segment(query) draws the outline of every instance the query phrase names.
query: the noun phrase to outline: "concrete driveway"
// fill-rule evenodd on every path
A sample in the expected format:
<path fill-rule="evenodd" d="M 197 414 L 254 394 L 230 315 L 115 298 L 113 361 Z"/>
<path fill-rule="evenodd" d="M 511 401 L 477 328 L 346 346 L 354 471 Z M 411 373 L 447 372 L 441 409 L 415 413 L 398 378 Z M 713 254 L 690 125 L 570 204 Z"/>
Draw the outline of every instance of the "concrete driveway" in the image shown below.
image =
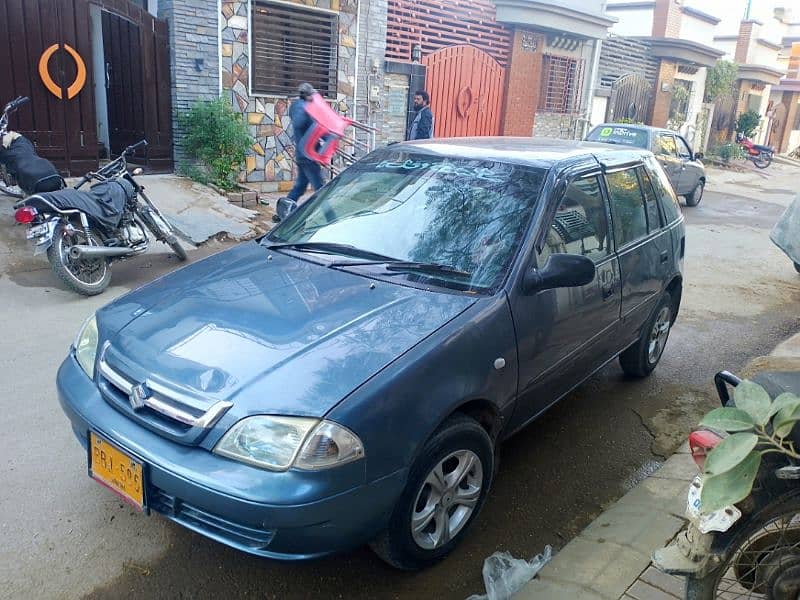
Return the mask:
<path fill-rule="evenodd" d="M 610 503 L 663 462 L 713 401 L 712 375 L 722 367 L 735 370 L 800 328 L 796 308 L 800 293 L 800 279 L 789 262 L 768 240 L 768 231 L 792 196 L 800 170 L 775 164 L 765 174 L 714 172 L 700 207 L 684 209 L 688 225 L 685 292 L 682 310 L 659 369 L 645 381 L 627 381 L 614 362 L 502 448 L 500 471 L 483 512 L 469 539 L 445 562 L 420 574 L 394 572 L 365 549 L 309 563 L 287 564 L 254 558 L 200 537 L 159 517 L 136 514 L 87 477 L 86 458 L 59 407 L 54 392 L 55 372 L 82 320 L 110 299 L 179 265 L 165 248 L 114 267 L 113 287 L 99 298 L 83 299 L 59 287 L 43 259 L 33 259 L 24 243 L 22 229 L 13 227 L 9 202 L 0 197 L 0 296 L 3 300 L 0 375 L 2 421 L 0 481 L 0 597 L 17 598 L 379 598 L 463 598 L 482 590 L 481 569 L 484 558 L 498 549 L 527 558 L 541 551 L 545 544 L 561 547 Z M 190 261 L 213 250 L 204 248 L 190 254 Z"/>

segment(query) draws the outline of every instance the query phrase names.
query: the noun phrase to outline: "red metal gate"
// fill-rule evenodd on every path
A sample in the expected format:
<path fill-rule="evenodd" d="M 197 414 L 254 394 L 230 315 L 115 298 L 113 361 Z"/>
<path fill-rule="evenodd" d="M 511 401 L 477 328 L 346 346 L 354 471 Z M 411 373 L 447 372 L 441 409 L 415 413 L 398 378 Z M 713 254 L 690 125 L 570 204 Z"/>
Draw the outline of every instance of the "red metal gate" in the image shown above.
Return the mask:
<path fill-rule="evenodd" d="M 23 106 L 12 118 L 11 128 L 32 139 L 40 154 L 51 160 L 66 174 L 77 175 L 98 167 L 98 120 L 107 121 L 107 115 L 96 114 L 94 87 L 105 83 L 94 79 L 94 56 L 90 23 L 90 5 L 96 5 L 139 26 L 138 60 L 128 66 L 132 71 L 141 72 L 141 87 L 125 90 L 129 94 L 139 95 L 143 108 L 141 133 L 150 143 L 147 154 L 148 165 L 157 169 L 170 169 L 172 164 L 171 107 L 167 23 L 154 18 L 130 0 L 1 0 L 0 5 L 0 73 L 4 80 L 0 90 L 0 105 L 19 95 L 31 97 L 30 104 Z"/>
<path fill-rule="evenodd" d="M 426 67 L 426 89 L 431 96 L 431 107 L 435 117 L 435 137 L 491 136 L 500 134 L 505 76 L 505 69 L 488 54 L 472 46 L 460 45 L 445 48 L 428 55 L 421 61 Z"/>

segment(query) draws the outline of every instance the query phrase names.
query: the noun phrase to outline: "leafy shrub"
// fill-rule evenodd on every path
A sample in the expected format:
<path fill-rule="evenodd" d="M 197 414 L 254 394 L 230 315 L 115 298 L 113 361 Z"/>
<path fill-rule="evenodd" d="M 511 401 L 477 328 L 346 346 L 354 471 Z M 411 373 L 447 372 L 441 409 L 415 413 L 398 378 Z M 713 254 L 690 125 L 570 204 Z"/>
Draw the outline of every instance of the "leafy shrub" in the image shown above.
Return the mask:
<path fill-rule="evenodd" d="M 736 132 L 744 135 L 747 137 L 751 137 L 759 126 L 761 118 L 758 112 L 750 110 L 739 115 L 736 122 Z"/>
<path fill-rule="evenodd" d="M 708 153 L 710 155 L 718 158 L 726 163 L 743 158 L 744 154 L 743 150 L 739 144 L 727 143 L 710 149 Z"/>
<path fill-rule="evenodd" d="M 210 101 L 198 101 L 186 112 L 179 114 L 178 119 L 180 125 L 184 130 L 183 144 L 186 154 L 199 163 L 183 167 L 189 177 L 203 183 L 211 183 L 225 190 L 235 189 L 238 176 L 245 160 L 246 152 L 253 142 L 241 114 L 233 109 L 230 103 L 222 98 Z"/>

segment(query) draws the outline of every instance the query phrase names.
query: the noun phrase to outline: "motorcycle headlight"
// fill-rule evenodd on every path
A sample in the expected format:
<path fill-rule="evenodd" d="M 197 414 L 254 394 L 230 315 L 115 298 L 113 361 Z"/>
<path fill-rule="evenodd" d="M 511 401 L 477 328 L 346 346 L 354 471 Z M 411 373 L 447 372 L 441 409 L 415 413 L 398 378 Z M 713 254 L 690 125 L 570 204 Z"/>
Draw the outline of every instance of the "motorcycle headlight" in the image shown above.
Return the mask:
<path fill-rule="evenodd" d="M 312 470 L 323 469 L 355 460 L 364 456 L 363 446 L 358 438 L 347 429 L 333 422 L 308 418 L 268 416 L 247 417 L 233 426 L 216 445 L 214 453 L 265 469 L 283 471 L 293 466 L 301 469 Z"/>
<path fill-rule="evenodd" d="M 98 343 L 98 332 L 96 318 L 93 314 L 83 325 L 74 343 L 75 353 L 76 358 L 80 366 L 92 380 L 94 377 L 95 362 Z"/>

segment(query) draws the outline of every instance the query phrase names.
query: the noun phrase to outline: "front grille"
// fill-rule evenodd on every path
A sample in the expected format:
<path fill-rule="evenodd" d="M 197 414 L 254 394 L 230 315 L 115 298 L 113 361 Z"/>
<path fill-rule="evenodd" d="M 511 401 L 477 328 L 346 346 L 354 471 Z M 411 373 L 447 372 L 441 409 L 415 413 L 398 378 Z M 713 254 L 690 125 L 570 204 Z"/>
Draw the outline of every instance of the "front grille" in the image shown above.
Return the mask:
<path fill-rule="evenodd" d="M 126 373 L 125 369 L 113 361 L 113 354 L 110 350 L 110 345 L 107 341 L 101 352 L 97 365 L 99 388 L 105 399 L 119 410 L 150 428 L 164 433 L 183 443 L 196 443 L 225 413 L 232 406 L 232 402 L 222 401 L 211 402 L 193 397 L 150 380 L 138 381 Z"/>
<path fill-rule="evenodd" d="M 151 509 L 164 515 L 169 518 L 205 535 L 229 544 L 246 548 L 252 550 L 263 550 L 267 548 L 276 533 L 272 530 L 258 529 L 238 524 L 208 512 L 171 495 L 154 486 L 149 486 L 148 491 L 148 502 Z"/>

